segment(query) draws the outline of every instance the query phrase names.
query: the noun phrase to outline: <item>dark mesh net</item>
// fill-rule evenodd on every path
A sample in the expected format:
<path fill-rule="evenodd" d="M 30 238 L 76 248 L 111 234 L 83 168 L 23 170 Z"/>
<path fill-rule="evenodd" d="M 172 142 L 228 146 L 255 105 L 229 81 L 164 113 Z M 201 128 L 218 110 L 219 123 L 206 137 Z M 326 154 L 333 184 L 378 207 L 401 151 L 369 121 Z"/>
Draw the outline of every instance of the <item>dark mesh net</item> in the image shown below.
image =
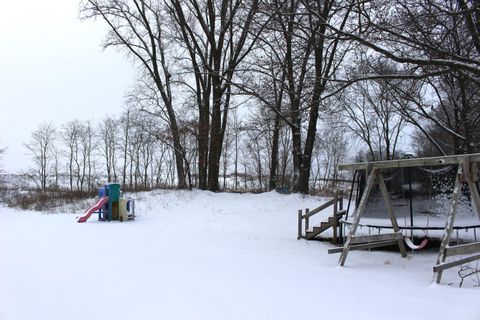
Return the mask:
<path fill-rule="evenodd" d="M 405 168 L 382 170 L 383 176 L 393 204 L 395 214 L 398 219 L 408 218 L 409 220 L 412 213 L 413 219 L 417 216 L 436 215 L 446 215 L 450 207 L 457 166 L 452 165 L 448 166 L 431 168 L 421 167 Z M 373 218 L 388 218 L 388 216 L 383 198 L 380 190 L 378 184 L 375 184 L 368 198 L 365 210 L 362 216 Z M 457 215 L 461 215 L 469 216 L 474 214 L 470 199 L 470 194 L 466 185 L 463 185 Z M 359 179 L 359 189 L 357 193 L 357 206 L 364 188 L 366 180 L 365 175 L 360 174 Z"/>

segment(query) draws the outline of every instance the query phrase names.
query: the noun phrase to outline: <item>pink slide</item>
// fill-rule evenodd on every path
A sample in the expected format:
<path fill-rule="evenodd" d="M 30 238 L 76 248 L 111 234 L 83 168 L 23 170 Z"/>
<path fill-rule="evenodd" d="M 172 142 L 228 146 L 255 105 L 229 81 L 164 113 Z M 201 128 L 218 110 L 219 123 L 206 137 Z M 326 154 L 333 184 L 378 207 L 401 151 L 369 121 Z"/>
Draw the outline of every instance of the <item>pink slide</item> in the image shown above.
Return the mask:
<path fill-rule="evenodd" d="M 77 222 L 80 223 L 86 222 L 94 212 L 100 210 L 108 200 L 108 197 L 104 196 L 99 199 L 95 205 L 88 209 L 86 211 L 84 216 L 78 218 Z"/>

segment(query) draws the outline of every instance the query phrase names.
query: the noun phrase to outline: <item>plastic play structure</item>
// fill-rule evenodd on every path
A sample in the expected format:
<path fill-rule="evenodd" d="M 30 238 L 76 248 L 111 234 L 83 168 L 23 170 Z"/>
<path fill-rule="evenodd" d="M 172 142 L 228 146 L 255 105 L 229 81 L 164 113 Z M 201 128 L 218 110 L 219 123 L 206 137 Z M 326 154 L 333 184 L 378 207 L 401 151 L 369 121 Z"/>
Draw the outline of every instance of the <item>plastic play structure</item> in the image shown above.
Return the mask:
<path fill-rule="evenodd" d="M 98 220 L 101 221 L 113 221 L 111 220 L 127 221 L 135 219 L 135 203 L 134 199 L 129 199 L 121 198 L 121 193 L 120 184 L 116 183 L 108 183 L 103 187 L 99 188 L 98 193 L 99 199 L 94 205 L 86 210 L 84 216 L 78 218 L 77 222 L 80 223 L 86 222 L 94 213 L 98 213 Z"/>

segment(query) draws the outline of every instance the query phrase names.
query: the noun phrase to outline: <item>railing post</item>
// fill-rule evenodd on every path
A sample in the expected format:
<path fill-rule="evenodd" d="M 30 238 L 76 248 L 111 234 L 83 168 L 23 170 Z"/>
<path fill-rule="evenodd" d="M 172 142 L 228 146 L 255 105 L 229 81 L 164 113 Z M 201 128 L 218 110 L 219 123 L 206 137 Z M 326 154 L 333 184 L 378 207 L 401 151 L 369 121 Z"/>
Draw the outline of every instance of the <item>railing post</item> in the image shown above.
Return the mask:
<path fill-rule="evenodd" d="M 297 238 L 298 240 L 302 238 L 302 210 L 298 210 L 298 231 Z"/>
<path fill-rule="evenodd" d="M 339 220 L 339 237 L 342 242 L 343 245 L 344 242 L 343 229 L 343 225 Z"/>
<path fill-rule="evenodd" d="M 306 209 L 305 210 L 305 231 L 306 233 L 309 229 L 309 212 L 310 212 L 308 208 Z"/>
<path fill-rule="evenodd" d="M 338 192 L 336 191 L 334 191 L 334 212 L 333 212 L 335 217 L 337 216 L 338 210 Z"/>
<path fill-rule="evenodd" d="M 339 209 L 342 210 L 342 204 L 339 205 L 339 203 L 338 190 L 334 191 L 334 213 L 333 215 L 335 223 L 333 227 L 333 243 L 337 243 L 338 241 L 337 235 L 338 229 L 339 224 L 337 223 L 339 222 L 338 213 Z"/>

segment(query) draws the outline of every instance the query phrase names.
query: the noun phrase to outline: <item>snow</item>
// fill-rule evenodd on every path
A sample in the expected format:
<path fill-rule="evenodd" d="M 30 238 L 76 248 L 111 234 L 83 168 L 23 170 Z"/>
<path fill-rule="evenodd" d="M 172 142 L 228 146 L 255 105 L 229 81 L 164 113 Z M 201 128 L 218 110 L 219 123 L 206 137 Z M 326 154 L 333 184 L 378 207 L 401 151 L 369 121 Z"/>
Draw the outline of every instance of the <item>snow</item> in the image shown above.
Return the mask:
<path fill-rule="evenodd" d="M 436 251 L 411 252 L 406 260 L 394 252 L 350 252 L 345 267 L 337 267 L 338 255 L 327 255 L 328 243 L 296 239 L 297 209 L 318 207 L 325 199 L 273 193 L 257 194 L 217 194 L 199 191 L 156 191 L 137 195 L 136 206 L 137 220 L 133 222 L 97 222 L 94 216 L 86 223 L 77 225 L 73 214 L 45 214 L 0 208 L 0 320 L 36 319 L 117 319 L 306 319 L 311 317 L 337 319 L 480 319 L 479 288 L 458 288 L 447 283 L 459 284 L 455 271 L 445 273 L 442 285 L 432 284 L 432 267 L 436 259 Z"/>

